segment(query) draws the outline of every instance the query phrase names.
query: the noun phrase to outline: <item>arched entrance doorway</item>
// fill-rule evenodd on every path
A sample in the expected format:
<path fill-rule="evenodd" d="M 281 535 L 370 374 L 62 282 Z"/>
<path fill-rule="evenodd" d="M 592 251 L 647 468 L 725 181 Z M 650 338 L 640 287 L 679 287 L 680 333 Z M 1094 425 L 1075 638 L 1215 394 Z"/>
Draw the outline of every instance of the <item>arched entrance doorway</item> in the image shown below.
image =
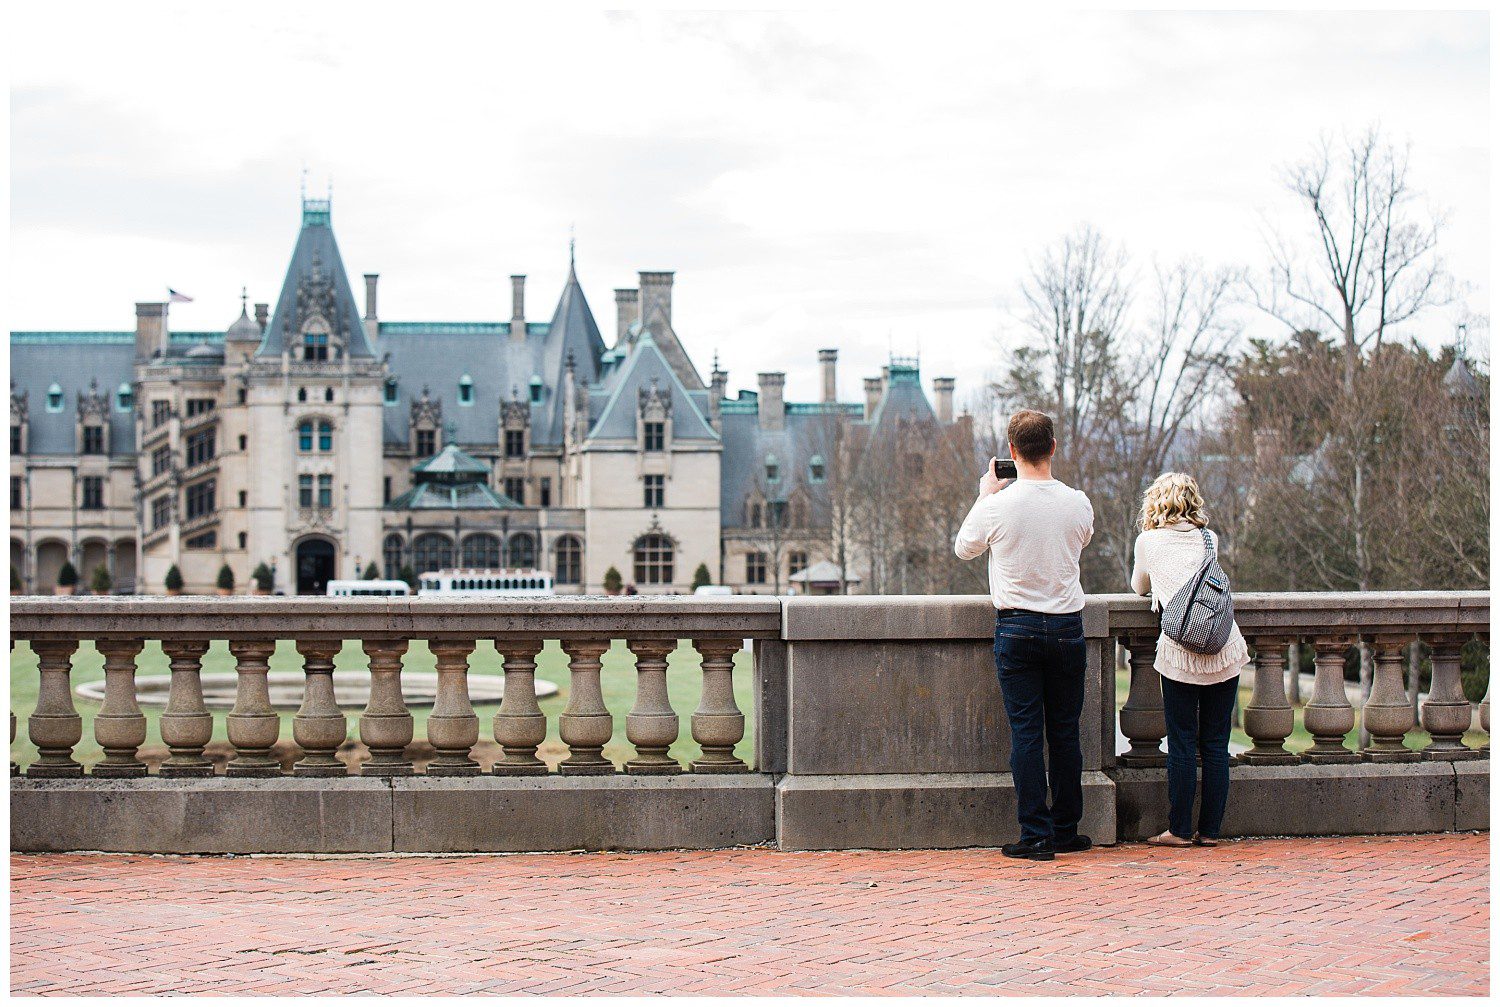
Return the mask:
<path fill-rule="evenodd" d="M 306 539 L 296 546 L 296 590 L 299 595 L 325 595 L 328 581 L 335 578 L 335 549 L 333 543 L 324 539 Z"/>

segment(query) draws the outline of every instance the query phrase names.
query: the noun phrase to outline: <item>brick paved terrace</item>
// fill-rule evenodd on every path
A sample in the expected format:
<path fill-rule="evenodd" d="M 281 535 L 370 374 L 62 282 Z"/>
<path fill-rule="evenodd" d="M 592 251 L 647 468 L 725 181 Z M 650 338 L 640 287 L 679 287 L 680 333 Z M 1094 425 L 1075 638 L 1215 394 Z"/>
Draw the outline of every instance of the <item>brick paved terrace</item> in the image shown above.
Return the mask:
<path fill-rule="evenodd" d="M 1174 851 L 1130 843 L 1040 865 L 1004 860 L 996 850 L 784 853 L 772 850 L 380 858 L 202 857 L 55 854 L 12 857 L 12 992 L 19 994 L 523 994 L 978 994 L 1485 995 L 1488 983 L 1488 835 L 1452 835 L 1235 841 L 1211 850 Z"/>

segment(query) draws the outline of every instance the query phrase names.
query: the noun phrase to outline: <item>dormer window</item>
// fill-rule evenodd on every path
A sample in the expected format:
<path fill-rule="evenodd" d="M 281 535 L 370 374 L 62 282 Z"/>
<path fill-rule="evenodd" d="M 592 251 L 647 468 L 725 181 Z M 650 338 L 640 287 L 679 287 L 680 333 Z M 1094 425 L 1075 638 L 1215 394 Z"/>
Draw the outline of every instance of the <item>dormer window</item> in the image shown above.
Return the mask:
<path fill-rule="evenodd" d="M 388 378 L 385 383 L 384 390 L 384 404 L 389 406 L 398 404 L 399 400 L 399 387 L 396 378 Z"/>
<path fill-rule="evenodd" d="M 82 428 L 83 440 L 81 454 L 104 454 L 104 428 L 99 425 L 87 425 Z"/>
<path fill-rule="evenodd" d="M 814 455 L 809 461 L 809 481 L 816 484 L 825 482 L 825 467 L 824 460 L 821 455 Z"/>
<path fill-rule="evenodd" d="M 54 382 L 49 387 L 46 394 L 46 408 L 48 412 L 56 413 L 62 411 L 63 407 L 63 393 L 61 387 L 58 383 Z"/>
<path fill-rule="evenodd" d="M 437 450 L 436 443 L 436 431 L 429 429 L 420 429 L 415 431 L 415 452 L 418 457 L 425 458 L 436 454 Z"/>
<path fill-rule="evenodd" d="M 767 455 L 765 461 L 765 478 L 768 483 L 774 483 L 779 482 L 779 465 L 778 461 L 774 455 Z"/>
<path fill-rule="evenodd" d="M 462 406 L 472 406 L 474 402 L 474 396 L 473 381 L 469 374 L 465 373 L 460 379 L 458 389 L 458 403 Z"/>
<path fill-rule="evenodd" d="M 665 421 L 644 421 L 643 428 L 644 450 L 648 452 L 660 452 L 664 450 L 665 442 Z"/>
<path fill-rule="evenodd" d="M 117 391 L 117 396 L 116 407 L 118 412 L 129 412 L 133 410 L 134 398 L 133 389 L 129 383 L 125 382 L 120 385 Z"/>
<path fill-rule="evenodd" d="M 541 403 L 543 396 L 543 382 L 539 375 L 533 375 L 530 381 L 530 401 L 534 404 Z"/>
<path fill-rule="evenodd" d="M 303 336 L 304 361 L 326 361 L 328 357 L 328 334 L 324 332 L 307 332 Z"/>

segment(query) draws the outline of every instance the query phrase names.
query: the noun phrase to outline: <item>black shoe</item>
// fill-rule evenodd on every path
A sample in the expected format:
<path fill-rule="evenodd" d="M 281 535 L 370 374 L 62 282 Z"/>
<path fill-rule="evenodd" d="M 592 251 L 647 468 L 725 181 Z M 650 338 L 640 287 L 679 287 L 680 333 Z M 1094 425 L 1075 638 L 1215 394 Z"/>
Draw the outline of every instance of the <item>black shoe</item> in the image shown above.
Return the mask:
<path fill-rule="evenodd" d="M 1054 842 L 1055 852 L 1065 854 L 1083 852 L 1092 848 L 1093 844 L 1089 836 L 1080 834 L 1065 842 Z"/>
<path fill-rule="evenodd" d="M 1055 857 L 1055 851 L 1051 841 L 1046 839 L 1005 844 L 1002 848 L 1002 855 L 1011 858 L 1039 861 L 1052 861 Z"/>

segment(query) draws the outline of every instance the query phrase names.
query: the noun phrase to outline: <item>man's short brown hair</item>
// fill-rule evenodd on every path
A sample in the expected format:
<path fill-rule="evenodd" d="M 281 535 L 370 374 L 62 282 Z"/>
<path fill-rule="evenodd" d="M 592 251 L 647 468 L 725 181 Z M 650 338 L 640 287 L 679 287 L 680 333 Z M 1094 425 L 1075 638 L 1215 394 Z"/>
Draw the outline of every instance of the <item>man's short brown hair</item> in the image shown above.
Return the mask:
<path fill-rule="evenodd" d="M 1051 456 L 1054 442 L 1054 426 L 1052 418 L 1046 414 L 1035 410 L 1023 409 L 1013 414 L 1008 422 L 1007 437 L 1013 451 L 1019 459 L 1031 464 L 1038 464 Z"/>

